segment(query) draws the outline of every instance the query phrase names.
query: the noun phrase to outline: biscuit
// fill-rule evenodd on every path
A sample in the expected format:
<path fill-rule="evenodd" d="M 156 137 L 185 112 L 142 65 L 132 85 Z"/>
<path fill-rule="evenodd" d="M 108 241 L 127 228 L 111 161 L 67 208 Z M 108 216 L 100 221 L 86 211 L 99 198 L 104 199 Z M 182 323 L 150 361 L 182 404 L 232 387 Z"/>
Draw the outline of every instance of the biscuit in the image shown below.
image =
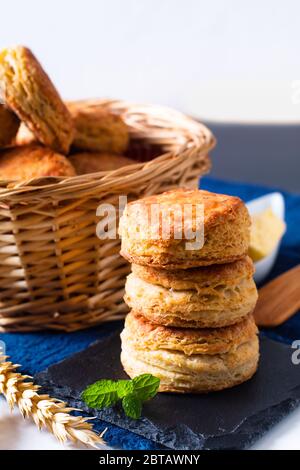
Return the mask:
<path fill-rule="evenodd" d="M 204 328 L 221 327 L 233 324 L 240 321 L 253 311 L 257 300 L 257 289 L 252 277 L 254 270 L 252 261 L 248 256 L 232 263 L 182 270 L 170 271 L 139 265 L 132 265 L 132 272 L 127 278 L 125 288 L 125 301 L 129 307 L 138 312 L 151 322 L 167 326 L 191 328 Z"/>
<path fill-rule="evenodd" d="M 67 153 L 73 138 L 73 124 L 70 114 L 54 86 L 38 61 L 29 49 L 22 46 L 15 47 L 4 49 L 0 52 L 0 88 L 2 97 L 7 106 L 13 110 L 32 132 L 38 141 L 58 152 Z"/>
<path fill-rule="evenodd" d="M 214 264 L 230 263 L 243 257 L 247 254 L 250 235 L 250 217 L 246 207 L 240 198 L 198 190 L 178 189 L 158 195 L 150 196 L 127 204 L 120 222 L 119 232 L 122 239 L 121 254 L 131 263 L 169 269 L 183 269 Z M 201 233 L 201 226 L 204 231 L 204 242 L 203 246 L 195 244 L 191 233 Z M 201 208 L 203 208 L 203 218 L 201 218 Z M 153 210 L 157 212 L 153 218 Z M 166 223 L 170 225 L 166 231 Z"/>
<path fill-rule="evenodd" d="M 108 109 L 101 106 L 90 106 L 88 101 L 75 101 L 66 103 L 73 120 L 75 130 L 75 134 L 73 142 L 73 146 L 78 149 L 94 151 L 99 151 L 113 153 L 124 153 L 128 147 L 129 137 L 128 129 L 125 123 L 119 115 L 111 113 Z"/>
<path fill-rule="evenodd" d="M 22 147 L 15 147 L 10 149 L 4 150 L 0 152 L 0 180 L 6 180 L 25 181 L 40 177 L 51 176 L 59 177 L 62 176 L 68 177 L 77 175 L 73 167 L 66 157 L 55 152 L 51 149 L 41 146 L 35 144 Z"/>
<path fill-rule="evenodd" d="M 136 313 L 132 312 L 126 318 L 125 327 L 121 335 L 122 344 L 121 361 L 124 369 L 131 378 L 143 373 L 151 373 L 160 379 L 160 392 L 191 392 L 198 393 L 221 390 L 241 383 L 251 378 L 257 369 L 259 356 L 259 346 L 255 322 L 251 315 L 238 324 L 220 329 L 200 329 L 196 330 L 158 326 L 146 321 Z"/>
<path fill-rule="evenodd" d="M 4 105 L 0 104 L 0 148 L 10 144 L 15 136 L 18 130 L 20 122 L 17 116 L 7 108 Z"/>
<path fill-rule="evenodd" d="M 81 153 L 77 153 L 69 156 L 69 159 L 73 165 L 78 175 L 79 174 L 86 174 L 98 172 L 103 172 L 116 170 L 124 166 L 130 165 L 136 163 L 132 160 L 128 158 L 121 155 L 114 154 L 102 152 L 83 152 Z"/>

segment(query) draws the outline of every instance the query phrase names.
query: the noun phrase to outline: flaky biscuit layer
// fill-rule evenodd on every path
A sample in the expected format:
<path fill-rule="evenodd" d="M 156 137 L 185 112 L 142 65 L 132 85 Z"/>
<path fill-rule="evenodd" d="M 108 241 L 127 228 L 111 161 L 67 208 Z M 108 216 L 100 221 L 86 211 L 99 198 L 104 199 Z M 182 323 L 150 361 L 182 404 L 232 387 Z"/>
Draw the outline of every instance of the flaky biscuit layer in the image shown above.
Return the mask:
<path fill-rule="evenodd" d="M 204 287 L 197 290 L 176 290 L 172 288 L 167 288 L 157 285 L 151 284 L 137 277 L 133 274 L 130 274 L 127 279 L 125 287 L 125 294 L 124 299 L 128 306 L 141 314 L 150 321 L 162 325 L 195 328 L 205 328 L 220 327 L 230 325 L 240 321 L 253 311 L 257 300 L 257 292 L 255 284 L 252 278 L 245 278 L 233 285 L 220 284 L 220 285 Z"/>
<path fill-rule="evenodd" d="M 248 341 L 251 337 L 257 333 L 257 329 L 252 314 L 242 321 L 233 325 L 222 328 L 208 328 L 196 329 L 168 327 L 155 324 L 148 321 L 137 312 L 131 311 L 127 316 L 125 322 L 125 327 L 123 333 L 123 338 L 127 344 L 131 344 L 134 349 L 151 349 L 149 350 L 160 349 L 178 351 L 182 352 L 186 355 L 201 354 L 207 354 L 212 355 L 225 353 L 235 348 L 244 342 Z"/>
<path fill-rule="evenodd" d="M 233 287 L 246 278 L 252 278 L 254 271 L 254 266 L 250 256 L 246 256 L 233 263 L 228 263 L 224 264 L 207 266 L 198 268 L 193 268 L 185 270 L 180 269 L 174 270 L 163 270 L 149 266 L 132 264 L 132 270 L 133 274 L 143 280 L 152 284 L 165 287 L 166 289 L 183 290 L 195 290 L 199 292 L 204 288 L 222 286 L 227 287 L 231 286 Z"/>

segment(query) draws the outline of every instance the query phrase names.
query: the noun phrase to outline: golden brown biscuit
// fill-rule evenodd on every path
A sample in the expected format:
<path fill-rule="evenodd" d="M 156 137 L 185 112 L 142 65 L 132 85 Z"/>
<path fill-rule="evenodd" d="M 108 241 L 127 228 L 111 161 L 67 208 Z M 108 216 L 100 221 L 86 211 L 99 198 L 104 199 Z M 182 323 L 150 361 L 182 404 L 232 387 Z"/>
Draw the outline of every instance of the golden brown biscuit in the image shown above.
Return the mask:
<path fill-rule="evenodd" d="M 248 315 L 243 321 L 227 327 L 221 328 L 188 329 L 184 328 L 167 327 L 149 322 L 143 316 L 136 312 L 132 311 L 126 316 L 125 323 L 125 331 L 129 336 L 131 344 L 134 344 L 135 349 L 143 349 L 158 350 L 163 349 L 177 351 L 189 355 L 207 354 L 211 355 L 228 353 L 253 337 L 258 332 L 252 315 Z"/>
<path fill-rule="evenodd" d="M 103 172 L 116 170 L 124 166 L 130 165 L 136 163 L 136 162 L 132 160 L 121 155 L 114 154 L 102 152 L 83 152 L 81 153 L 77 153 L 70 156 L 69 155 L 69 159 L 73 165 L 78 175 L 79 174 L 86 174 L 98 172 Z"/>
<path fill-rule="evenodd" d="M 124 330 L 121 334 L 122 346 L 121 361 L 125 370 L 130 377 L 134 377 L 142 373 L 151 373 L 160 379 L 160 391 L 173 392 L 205 392 L 219 390 L 237 385 L 251 378 L 257 369 L 259 354 L 259 348 L 256 325 L 252 316 L 247 317 L 244 321 L 232 326 L 219 329 L 206 329 L 190 330 L 158 326 L 146 321 L 140 316 L 132 312 L 126 318 Z"/>
<path fill-rule="evenodd" d="M 66 103 L 73 120 L 75 129 L 75 135 L 73 143 L 74 148 L 93 151 L 99 151 L 113 153 L 122 153 L 127 149 L 129 140 L 128 128 L 120 116 L 112 113 L 108 110 L 100 106 L 89 106 L 89 101 L 75 101 Z"/>
<path fill-rule="evenodd" d="M 204 328 L 221 327 L 233 324 L 240 321 L 253 311 L 257 300 L 257 290 L 252 277 L 254 269 L 252 261 L 248 256 L 235 262 L 222 265 L 216 265 L 184 270 L 169 271 L 140 265 L 132 265 L 132 272 L 127 278 L 125 288 L 125 301 L 129 307 L 140 313 L 151 322 L 163 325 L 190 328 Z"/>
<path fill-rule="evenodd" d="M 12 109 L 33 133 L 37 139 L 44 144 L 59 152 L 67 153 L 73 138 L 73 124 L 70 114 L 54 86 L 38 61 L 28 48 L 20 46 L 3 49 L 0 53 L 0 86 L 1 94 L 5 103 Z"/>
<path fill-rule="evenodd" d="M 35 178 L 47 176 L 63 176 L 67 177 L 76 175 L 75 169 L 65 156 L 59 154 L 48 148 L 37 145 L 28 145 L 30 146 L 16 147 L 6 150 L 0 151 L 0 179 L 5 180 L 26 181 Z"/>
<path fill-rule="evenodd" d="M 168 269 L 185 269 L 194 267 L 232 262 L 241 258 L 246 255 L 248 249 L 250 234 L 250 217 L 244 203 L 237 197 L 213 193 L 201 190 L 194 190 L 178 189 L 158 195 L 150 196 L 128 204 L 121 219 L 119 231 L 122 239 L 121 254 L 132 263 Z M 204 229 L 204 245 L 199 247 L 194 243 L 190 235 L 186 237 L 185 229 L 199 233 L 202 225 Z M 201 219 L 201 206 L 204 210 L 204 219 Z M 167 221 L 171 230 L 165 230 Z M 157 215 L 153 218 L 153 210 Z"/>
<path fill-rule="evenodd" d="M 4 105 L 0 104 L 0 148 L 10 144 L 15 136 L 18 130 L 20 122 L 17 116 L 12 112 Z"/>

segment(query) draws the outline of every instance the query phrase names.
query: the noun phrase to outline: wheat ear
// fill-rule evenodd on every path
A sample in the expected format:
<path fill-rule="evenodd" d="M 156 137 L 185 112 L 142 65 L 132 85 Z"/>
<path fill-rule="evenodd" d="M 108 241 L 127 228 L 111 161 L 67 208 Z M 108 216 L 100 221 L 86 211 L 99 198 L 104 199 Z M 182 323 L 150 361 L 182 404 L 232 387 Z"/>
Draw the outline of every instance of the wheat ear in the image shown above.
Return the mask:
<path fill-rule="evenodd" d="M 102 438 L 103 432 L 100 436 L 92 430 L 92 425 L 87 421 L 91 418 L 70 415 L 70 411 L 79 411 L 74 408 L 68 407 L 66 403 L 57 399 L 53 398 L 46 394 L 39 394 L 38 391 L 40 387 L 29 380 L 32 377 L 16 372 L 19 365 L 7 361 L 7 356 L 0 356 L 0 394 L 4 395 L 10 408 L 13 409 L 16 405 L 24 418 L 32 418 L 34 422 L 39 429 L 46 428 L 62 443 L 69 440 L 73 442 L 79 442 L 89 446 L 96 447 L 100 444 L 105 444 Z"/>

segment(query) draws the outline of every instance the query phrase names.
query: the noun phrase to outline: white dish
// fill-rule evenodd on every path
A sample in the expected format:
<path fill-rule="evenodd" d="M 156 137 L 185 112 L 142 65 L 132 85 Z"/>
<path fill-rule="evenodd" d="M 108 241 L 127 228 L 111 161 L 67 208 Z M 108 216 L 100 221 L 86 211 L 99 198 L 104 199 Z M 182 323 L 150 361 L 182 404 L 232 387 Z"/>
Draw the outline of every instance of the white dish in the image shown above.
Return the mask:
<path fill-rule="evenodd" d="M 275 215 L 284 221 L 285 213 L 285 206 L 284 199 L 281 193 L 277 192 L 274 192 L 250 201 L 246 204 L 249 211 L 250 215 L 253 215 L 261 212 L 270 207 L 271 207 Z M 280 244 L 281 240 L 279 241 L 274 249 L 268 256 L 257 262 L 255 262 L 255 271 L 254 278 L 256 283 L 261 283 L 268 275 L 273 267 L 278 254 Z"/>

